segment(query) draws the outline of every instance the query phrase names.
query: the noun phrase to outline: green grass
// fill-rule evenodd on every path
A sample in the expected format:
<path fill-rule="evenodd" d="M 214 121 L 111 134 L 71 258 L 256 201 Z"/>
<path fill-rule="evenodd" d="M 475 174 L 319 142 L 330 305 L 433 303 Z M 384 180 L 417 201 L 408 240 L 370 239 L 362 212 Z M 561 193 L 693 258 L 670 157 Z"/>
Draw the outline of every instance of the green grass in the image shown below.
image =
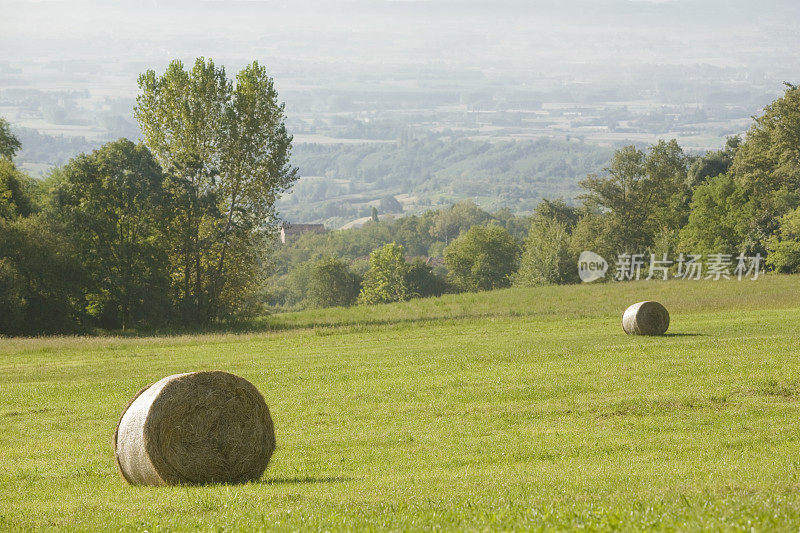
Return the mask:
<path fill-rule="evenodd" d="M 394 305 L 276 315 L 261 320 L 262 333 L 137 338 L 57 338 L 0 340 L 0 529 L 128 530 L 415 529 L 478 530 L 794 530 L 800 529 L 800 278 L 774 275 L 754 282 L 647 282 L 500 291 L 415 301 Z M 168 374 L 200 369 L 224 369 L 248 378 L 265 394 L 276 424 L 278 448 L 261 482 L 238 486 L 130 487 L 116 474 L 110 442 L 120 410 L 140 387 Z M 662 301 L 672 312 L 670 335 L 659 338 L 626 337 L 619 322 L 625 305 L 647 298 Z"/>

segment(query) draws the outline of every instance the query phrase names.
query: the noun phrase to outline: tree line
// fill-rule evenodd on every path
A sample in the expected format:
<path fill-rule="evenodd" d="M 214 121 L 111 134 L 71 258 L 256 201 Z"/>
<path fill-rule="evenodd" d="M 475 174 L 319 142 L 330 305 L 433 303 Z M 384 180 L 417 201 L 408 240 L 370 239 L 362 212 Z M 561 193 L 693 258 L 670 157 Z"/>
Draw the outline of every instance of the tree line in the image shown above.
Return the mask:
<path fill-rule="evenodd" d="M 489 290 L 504 287 L 578 282 L 576 259 L 586 249 L 610 259 L 626 253 L 762 254 L 772 271 L 795 272 L 800 268 L 800 88 L 791 86 L 757 118 L 744 139 L 730 138 L 724 148 L 697 156 L 685 153 L 676 141 L 661 141 L 645 149 L 629 146 L 617 150 L 605 172 L 583 179 L 577 204 L 558 199 L 541 201 L 530 216 L 518 216 L 506 208 L 489 214 L 470 201 L 393 220 L 375 220 L 358 229 L 304 235 L 286 245 L 277 244 L 275 199 L 295 182 L 298 171 L 290 164 L 291 138 L 284 125 L 284 111 L 265 69 L 254 62 L 231 79 L 210 60 L 201 58 L 189 69 L 174 61 L 161 76 L 150 70 L 139 78 L 140 93 L 135 110 L 145 141 L 139 145 L 123 138 L 76 157 L 42 181 L 34 181 L 16 168 L 13 160 L 21 145 L 5 121 L 0 120 L 0 334 L 26 334 L 157 327 L 174 324 L 198 326 L 271 308 L 321 307 L 398 301 L 453 292 Z"/>
<path fill-rule="evenodd" d="M 616 152 L 605 175 L 589 177 L 581 183 L 584 191 L 577 219 L 562 221 L 558 227 L 566 235 L 559 241 L 569 244 L 573 253 L 579 249 L 595 251 L 606 257 L 615 257 L 622 253 L 687 254 L 760 255 L 766 257 L 766 266 L 775 272 L 794 273 L 800 266 L 800 243 L 797 222 L 800 218 L 800 87 L 788 84 L 785 94 L 764 109 L 764 113 L 755 119 L 745 138 L 730 137 L 724 148 L 696 157 L 686 155 L 675 141 L 657 143 L 644 151 L 629 146 Z"/>
<path fill-rule="evenodd" d="M 175 60 L 161 76 L 150 70 L 139 77 L 140 94 L 134 111 L 145 140 L 141 145 L 122 138 L 87 154 L 78 155 L 42 182 L 35 182 L 17 169 L 12 160 L 21 146 L 5 121 L 0 122 L 0 334 L 31 334 L 161 326 L 165 324 L 203 325 L 244 312 L 252 304 L 251 297 L 265 276 L 265 243 L 275 224 L 274 200 L 296 180 L 296 171 L 289 163 L 291 140 L 284 125 L 284 110 L 265 68 L 253 62 L 231 79 L 210 60 L 199 58 L 190 70 Z"/>
<path fill-rule="evenodd" d="M 451 292 L 483 290 L 514 285 L 528 286 L 579 282 L 577 264 L 579 254 L 586 249 L 611 260 L 626 254 L 640 254 L 646 266 L 652 257 L 687 255 L 733 257 L 743 254 L 766 257 L 766 266 L 775 272 L 790 273 L 800 272 L 800 88 L 787 84 L 786 92 L 755 119 L 745 138 L 730 137 L 724 148 L 699 155 L 686 154 L 675 140 L 658 142 L 644 149 L 629 145 L 616 151 L 603 174 L 592 174 L 580 182 L 582 191 L 575 205 L 559 199 L 541 201 L 531 217 L 518 217 L 505 210 L 490 215 L 467 200 L 451 207 L 388 221 L 367 223 L 363 228 L 304 237 L 275 253 L 276 273 L 271 279 L 272 302 L 285 307 L 319 306 L 392 301 Z M 443 257 L 443 266 L 429 265 L 420 257 Z M 334 287 L 348 287 L 333 294 Z"/>

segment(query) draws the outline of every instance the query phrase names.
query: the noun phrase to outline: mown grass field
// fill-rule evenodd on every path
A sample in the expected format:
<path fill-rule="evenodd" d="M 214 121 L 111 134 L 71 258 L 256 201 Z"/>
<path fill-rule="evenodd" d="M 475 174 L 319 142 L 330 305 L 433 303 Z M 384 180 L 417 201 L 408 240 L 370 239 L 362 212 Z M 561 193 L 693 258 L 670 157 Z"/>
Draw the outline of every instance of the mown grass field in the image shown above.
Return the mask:
<path fill-rule="evenodd" d="M 452 296 L 385 306 L 305 312 L 267 317 L 256 324 L 263 332 L 146 338 L 57 338 L 0 340 L 0 530 L 33 529 L 104 530 L 294 530 L 433 529 L 456 530 L 794 530 L 800 529 L 800 277 L 776 276 L 741 282 L 646 282 L 514 290 Z M 110 442 L 119 413 L 137 389 L 170 373 L 219 368 L 248 378 L 264 393 L 276 424 L 278 448 L 261 482 L 238 486 L 130 487 L 116 473 Z M 619 322 L 626 305 L 644 299 L 658 299 L 673 313 L 669 335 L 659 338 L 627 337 Z"/>

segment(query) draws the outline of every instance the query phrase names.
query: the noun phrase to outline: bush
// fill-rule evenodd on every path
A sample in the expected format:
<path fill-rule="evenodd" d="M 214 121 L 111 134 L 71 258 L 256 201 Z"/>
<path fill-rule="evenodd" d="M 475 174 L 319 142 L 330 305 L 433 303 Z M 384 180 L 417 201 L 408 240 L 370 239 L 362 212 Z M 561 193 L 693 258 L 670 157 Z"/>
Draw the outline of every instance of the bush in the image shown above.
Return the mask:
<path fill-rule="evenodd" d="M 770 252 L 766 261 L 767 265 L 779 272 L 786 273 L 795 273 L 800 272 L 800 208 L 798 208 L 779 219 L 779 231 L 777 235 L 771 236 L 767 242 L 767 248 Z"/>
<path fill-rule="evenodd" d="M 440 296 L 446 292 L 448 287 L 445 279 L 441 276 L 435 274 L 430 266 L 422 258 L 417 258 L 409 265 L 406 277 L 406 281 L 411 297 L 423 297 Z"/>
<path fill-rule="evenodd" d="M 90 281 L 84 289 L 87 301 L 86 310 L 100 326 L 107 329 L 159 325 L 171 317 L 169 251 L 166 247 L 164 214 L 168 211 L 162 186 L 164 177 L 157 163 L 147 148 L 124 138 L 105 145 L 89 154 L 80 154 L 58 171 L 58 181 L 53 193 L 50 216 L 58 223 L 65 237 L 76 252 Z"/>
<path fill-rule="evenodd" d="M 370 255 L 370 267 L 364 277 L 361 292 L 358 299 L 359 303 L 368 304 L 402 301 L 409 299 L 411 295 L 407 282 L 409 266 L 404 257 L 404 248 L 393 242 L 373 251 Z"/>
<path fill-rule="evenodd" d="M 311 271 L 314 265 L 313 261 L 306 261 L 296 265 L 289 270 L 287 274 L 272 278 L 268 290 L 268 297 L 272 305 L 279 306 L 288 309 L 302 308 L 307 301 L 309 281 L 311 276 Z"/>
<path fill-rule="evenodd" d="M 449 272 L 449 281 L 461 291 L 475 291 L 488 290 L 510 286 L 512 274 L 516 271 L 520 249 L 518 243 L 503 227 L 494 224 L 487 226 L 474 226 L 450 244 L 445 251 L 445 263 Z"/>
<path fill-rule="evenodd" d="M 578 281 L 577 270 L 577 257 L 570 250 L 570 242 L 571 238 L 564 223 L 549 218 L 537 217 L 531 225 L 528 237 L 525 243 L 519 270 L 514 276 L 514 284 L 518 286 L 533 286 L 551 284 L 559 284 L 574 283 Z"/>
<path fill-rule="evenodd" d="M 350 271 L 345 263 L 332 257 L 317 262 L 312 266 L 308 282 L 307 295 L 308 301 L 312 306 L 319 307 L 349 306 L 354 304 L 359 294 L 361 281 L 357 275 Z"/>
<path fill-rule="evenodd" d="M 40 217 L 36 216 L 12 221 L 0 219 L 0 334 L 11 335 L 32 335 L 52 333 L 74 333 L 81 329 L 80 301 L 83 272 L 64 242 L 44 222 Z"/>
<path fill-rule="evenodd" d="M 750 251 L 753 241 L 751 222 L 755 216 L 748 192 L 730 176 L 724 174 L 708 179 L 694 191 L 688 223 L 680 230 L 680 249 L 685 252 L 699 254 L 722 253 L 729 254 Z"/>

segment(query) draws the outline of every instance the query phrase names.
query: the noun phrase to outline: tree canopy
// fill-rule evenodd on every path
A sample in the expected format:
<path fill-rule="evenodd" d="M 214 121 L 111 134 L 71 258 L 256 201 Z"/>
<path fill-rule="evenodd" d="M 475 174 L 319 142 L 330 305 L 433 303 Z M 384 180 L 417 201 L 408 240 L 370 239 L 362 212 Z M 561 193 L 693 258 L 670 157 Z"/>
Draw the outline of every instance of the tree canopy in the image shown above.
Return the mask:
<path fill-rule="evenodd" d="M 407 278 L 409 267 L 404 255 L 405 251 L 403 247 L 393 242 L 377 249 L 370 254 L 369 270 L 365 274 L 358 302 L 366 304 L 385 303 L 407 300 L 411 296 L 407 282 Z"/>
<path fill-rule="evenodd" d="M 64 233 L 72 244 L 84 269 L 91 277 L 90 286 L 86 288 L 87 310 L 102 326 L 110 329 L 157 323 L 169 315 L 169 273 L 167 267 L 167 252 L 161 244 L 167 230 L 163 225 L 164 213 L 171 207 L 165 202 L 162 170 L 144 145 L 137 145 L 126 139 L 120 139 L 90 153 L 76 157 L 58 172 L 50 215 L 60 223 Z"/>
<path fill-rule="evenodd" d="M 264 246 L 263 238 L 275 218 L 274 201 L 296 180 L 296 170 L 289 163 L 292 137 L 286 131 L 283 105 L 278 103 L 273 83 L 265 68 L 254 62 L 240 71 L 234 81 L 228 80 L 224 69 L 201 57 L 188 72 L 180 61 L 173 61 L 161 77 L 151 70 L 139 77 L 140 93 L 134 113 L 141 127 L 145 141 L 166 174 L 165 187 L 172 209 L 166 214 L 171 242 L 169 258 L 180 308 L 186 322 L 207 322 L 232 311 L 240 304 L 239 294 L 260 279 L 259 255 Z"/>
<path fill-rule="evenodd" d="M 455 240 L 446 248 L 444 257 L 451 283 L 462 291 L 481 291 L 511 286 L 511 277 L 517 267 L 520 246 L 504 227 L 495 224 L 484 226 L 474 226 Z"/>
<path fill-rule="evenodd" d="M 160 76 L 149 70 L 140 79 L 141 92 L 135 111 L 145 136 L 143 145 L 121 139 L 75 157 L 45 180 L 36 183 L 12 162 L 20 144 L 3 119 L 0 126 L 0 334 L 26 334 L 157 327 L 178 323 L 195 326 L 264 309 L 384 303 L 451 292 L 577 282 L 576 257 L 587 249 L 619 264 L 623 255 L 636 254 L 642 271 L 669 255 L 751 259 L 761 254 L 770 270 L 789 273 L 800 271 L 800 89 L 792 85 L 755 120 L 745 139 L 731 137 L 724 148 L 699 155 L 686 154 L 673 139 L 645 147 L 627 146 L 617 150 L 604 173 L 585 178 L 579 204 L 557 199 L 542 201 L 530 216 L 504 209 L 491 213 L 470 200 L 404 217 L 376 216 L 359 228 L 302 235 L 283 245 L 271 236 L 276 223 L 275 199 L 295 181 L 296 171 L 289 163 L 291 139 L 284 126 L 284 112 L 265 69 L 254 62 L 231 79 L 211 61 L 200 58 L 189 71 L 176 61 Z M 385 196 L 381 208 L 398 210 L 397 198 Z M 664 258 L 663 277 L 672 277 L 677 268 Z"/>
<path fill-rule="evenodd" d="M 778 228 L 778 219 L 800 204 L 800 87 L 788 84 L 785 94 L 766 107 L 763 115 L 756 117 L 743 142 L 736 151 L 731 168 L 731 174 L 737 184 L 745 190 L 753 203 L 753 237 L 761 246 Z"/>
<path fill-rule="evenodd" d="M 13 159 L 16 153 L 21 147 L 21 143 L 11 130 L 8 122 L 4 118 L 0 117 L 0 158 L 8 159 L 9 161 Z"/>

